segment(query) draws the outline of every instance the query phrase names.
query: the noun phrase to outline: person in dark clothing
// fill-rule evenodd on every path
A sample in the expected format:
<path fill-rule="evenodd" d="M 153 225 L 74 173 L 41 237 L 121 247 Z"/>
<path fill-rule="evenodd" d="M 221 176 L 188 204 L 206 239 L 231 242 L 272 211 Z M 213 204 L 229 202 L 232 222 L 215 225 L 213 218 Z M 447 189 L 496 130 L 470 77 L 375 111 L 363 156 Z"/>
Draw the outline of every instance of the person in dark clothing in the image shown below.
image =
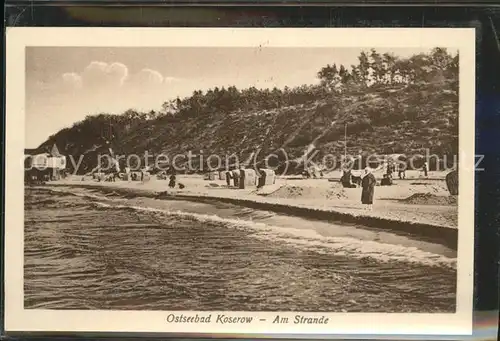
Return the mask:
<path fill-rule="evenodd" d="M 226 182 L 228 187 L 232 186 L 231 185 L 232 173 L 232 171 L 228 170 L 230 171 L 227 171 L 225 175 L 226 175 Z"/>
<path fill-rule="evenodd" d="M 398 173 L 399 179 L 405 179 L 406 173 L 406 165 L 404 163 L 400 163 L 398 169 Z"/>
<path fill-rule="evenodd" d="M 381 186 L 388 186 L 392 185 L 393 181 L 392 183 L 392 177 L 390 175 L 386 174 L 384 174 L 383 179 L 381 181 Z"/>
<path fill-rule="evenodd" d="M 450 195 L 458 195 L 459 184 L 458 179 L 458 170 L 454 169 L 446 175 L 445 179 L 446 181 L 447 187 L 450 193 Z"/>
<path fill-rule="evenodd" d="M 240 170 L 236 168 L 234 169 L 233 169 L 231 173 L 232 173 L 232 177 L 234 181 L 234 186 L 238 188 L 239 187 L 240 177 Z"/>
<path fill-rule="evenodd" d="M 352 184 L 352 174 L 350 170 L 345 170 L 340 180 L 341 183 L 344 188 L 356 188 L 356 186 L 353 182 Z"/>
<path fill-rule="evenodd" d="M 388 176 L 392 176 L 393 168 L 392 169 L 392 164 L 389 163 L 387 166 L 386 173 Z"/>
<path fill-rule="evenodd" d="M 362 180 L 362 190 L 361 201 L 363 205 L 368 205 L 368 209 L 371 210 L 372 208 L 373 203 L 374 189 L 376 184 L 376 180 L 369 167 L 365 168 L 365 174 Z"/>
<path fill-rule="evenodd" d="M 428 175 L 428 166 L 427 162 L 424 162 L 422 169 L 423 173 L 424 171 L 424 176 L 427 177 Z"/>
<path fill-rule="evenodd" d="M 176 177 L 175 173 L 172 173 L 169 179 L 169 187 L 171 188 L 175 188 L 176 184 Z"/>

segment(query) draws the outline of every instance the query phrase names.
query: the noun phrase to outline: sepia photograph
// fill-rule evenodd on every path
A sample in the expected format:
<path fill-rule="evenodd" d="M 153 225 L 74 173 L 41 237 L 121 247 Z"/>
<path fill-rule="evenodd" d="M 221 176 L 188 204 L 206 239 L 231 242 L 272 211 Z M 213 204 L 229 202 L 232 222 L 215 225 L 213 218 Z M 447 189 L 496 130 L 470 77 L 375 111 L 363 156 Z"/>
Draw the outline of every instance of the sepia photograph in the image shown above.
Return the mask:
<path fill-rule="evenodd" d="M 16 259 L 6 271 L 6 318 L 9 323 L 9 305 L 15 312 L 10 320 L 14 329 L 27 324 L 40 331 L 43 323 L 18 320 L 37 316 L 52 320 L 48 325 L 64 330 L 98 330 L 88 314 L 117 314 L 112 328 L 139 328 L 129 313 L 142 314 L 142 331 L 219 333 L 234 332 L 334 333 L 347 331 L 340 318 L 365 312 L 373 322 L 401 332 L 406 320 L 437 329 L 472 328 L 473 207 L 473 174 L 481 168 L 481 156 L 474 154 L 474 30 L 455 29 L 374 31 L 353 29 L 340 36 L 335 29 L 297 30 L 296 39 L 275 29 L 213 30 L 213 41 L 206 44 L 207 30 L 156 30 L 141 41 L 139 32 L 117 32 L 112 43 L 112 29 L 103 29 L 102 42 L 89 41 L 92 33 L 76 29 L 51 29 L 64 34 L 60 43 L 53 34 L 39 41 L 19 33 L 6 60 L 23 73 L 7 79 L 7 186 L 13 187 L 6 225 L 6 245 Z M 356 333 L 355 321 L 348 329 Z M 150 320 L 143 313 L 156 314 Z"/>

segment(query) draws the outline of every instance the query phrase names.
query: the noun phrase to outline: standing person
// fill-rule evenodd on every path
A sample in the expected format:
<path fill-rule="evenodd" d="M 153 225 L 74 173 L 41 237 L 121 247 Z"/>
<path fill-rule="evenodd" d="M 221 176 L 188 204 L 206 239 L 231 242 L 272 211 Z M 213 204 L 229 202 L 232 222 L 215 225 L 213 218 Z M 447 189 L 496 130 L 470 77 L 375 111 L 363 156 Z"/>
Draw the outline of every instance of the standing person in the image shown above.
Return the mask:
<path fill-rule="evenodd" d="M 174 169 L 172 169 L 172 172 L 169 179 L 169 185 L 167 185 L 171 188 L 175 188 L 176 182 L 176 173 Z"/>
<path fill-rule="evenodd" d="M 231 170 L 227 170 L 225 176 L 226 174 L 226 182 L 228 187 L 230 187 L 231 186 L 232 172 Z"/>
<path fill-rule="evenodd" d="M 427 177 L 428 175 L 428 166 L 427 162 L 424 162 L 422 169 L 423 173 L 424 171 L 424 176 Z"/>
<path fill-rule="evenodd" d="M 365 171 L 365 173 L 361 183 L 362 187 L 362 190 L 361 201 L 363 205 L 368 205 L 367 209 L 372 210 L 374 192 L 374 188 L 376 183 L 376 180 L 370 168 L 366 166 Z"/>
<path fill-rule="evenodd" d="M 398 173 L 399 179 L 405 179 L 406 174 L 405 173 L 406 169 L 406 165 L 405 164 L 401 162 L 398 167 Z"/>
<path fill-rule="evenodd" d="M 256 180 L 257 188 L 260 188 L 264 186 L 265 184 L 265 176 L 263 173 L 262 168 L 260 165 L 256 167 L 255 172 L 256 176 Z"/>
<path fill-rule="evenodd" d="M 234 186 L 238 188 L 239 187 L 240 177 L 240 171 L 237 167 L 233 169 L 232 173 L 232 177 L 234 181 Z"/>
<path fill-rule="evenodd" d="M 387 165 L 386 174 L 390 177 L 392 177 L 392 165 L 391 163 L 387 163 Z"/>
<path fill-rule="evenodd" d="M 171 188 L 175 188 L 176 182 L 176 175 L 174 174 L 173 173 L 170 177 L 169 183 L 169 187 Z"/>

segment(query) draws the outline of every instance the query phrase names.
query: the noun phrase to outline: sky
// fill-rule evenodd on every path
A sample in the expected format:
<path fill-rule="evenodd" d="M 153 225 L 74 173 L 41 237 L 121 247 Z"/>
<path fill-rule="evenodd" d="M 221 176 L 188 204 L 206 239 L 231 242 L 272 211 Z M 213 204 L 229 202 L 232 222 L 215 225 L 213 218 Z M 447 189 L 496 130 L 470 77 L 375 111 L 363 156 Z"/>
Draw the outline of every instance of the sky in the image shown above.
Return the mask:
<path fill-rule="evenodd" d="M 347 66 L 357 63 L 357 58 L 363 49 L 345 48 L 283 48 L 271 47 L 263 48 L 243 47 L 203 48 L 181 47 L 141 48 L 135 47 L 93 48 L 85 47 L 27 47 L 26 52 L 26 148 L 35 148 L 62 128 L 69 127 L 87 116 L 102 113 L 119 114 L 131 108 L 141 111 L 159 110 L 164 102 L 177 97 L 189 96 L 193 91 L 232 85 L 242 88 L 254 86 L 258 88 L 288 87 L 318 83 L 316 74 L 324 66 L 335 63 Z M 391 52 L 400 57 L 407 57 L 429 49 L 377 49 L 379 53 Z"/>

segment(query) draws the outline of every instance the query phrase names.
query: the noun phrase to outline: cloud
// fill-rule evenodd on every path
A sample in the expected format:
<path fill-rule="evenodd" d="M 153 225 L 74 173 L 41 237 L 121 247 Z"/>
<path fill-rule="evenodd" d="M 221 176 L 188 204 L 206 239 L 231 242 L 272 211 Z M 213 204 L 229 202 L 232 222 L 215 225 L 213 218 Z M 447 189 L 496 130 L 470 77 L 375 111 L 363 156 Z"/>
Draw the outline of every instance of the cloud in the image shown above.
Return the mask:
<path fill-rule="evenodd" d="M 171 77 L 164 77 L 163 82 L 166 84 L 170 84 L 176 82 L 181 80 L 179 78 Z"/>
<path fill-rule="evenodd" d="M 131 84 L 144 85 L 159 85 L 163 83 L 164 78 L 162 74 L 155 70 L 149 69 L 142 69 L 141 71 L 134 75 L 133 75 L 127 79 L 127 83 Z"/>
<path fill-rule="evenodd" d="M 93 61 L 84 69 L 81 75 L 84 87 L 96 87 L 107 87 L 105 86 L 118 87 L 123 85 L 128 76 L 128 68 L 124 64 L 115 62 L 110 64 L 104 62 L 98 61 Z"/>
<path fill-rule="evenodd" d="M 61 85 L 65 87 L 65 88 L 69 86 L 71 88 L 79 89 L 83 87 L 82 77 L 76 73 L 64 73 L 61 77 L 62 84 Z"/>
<path fill-rule="evenodd" d="M 87 92 L 118 91 L 122 88 L 130 90 L 138 90 L 142 88 L 156 88 L 160 89 L 163 85 L 170 85 L 180 80 L 174 77 L 163 76 L 159 71 L 148 68 L 144 68 L 138 72 L 131 74 L 127 66 L 119 62 L 109 63 L 98 61 L 93 61 L 87 65 L 81 73 L 70 72 L 62 74 L 60 78 L 51 86 L 52 90 L 65 92 L 69 89 L 82 89 Z"/>
<path fill-rule="evenodd" d="M 47 103 L 54 102 L 63 102 L 70 95 L 73 102 L 77 101 L 81 110 L 85 107 L 87 112 L 96 112 L 103 111 L 116 112 L 130 108 L 152 109 L 160 106 L 170 86 L 179 79 L 172 77 L 164 77 L 159 71 L 148 68 L 144 68 L 137 72 L 131 73 L 126 65 L 118 62 L 108 63 L 101 61 L 92 61 L 81 72 L 68 72 L 47 83 L 34 82 L 31 88 L 35 90 L 29 94 L 37 93 L 43 96 L 43 101 Z"/>

